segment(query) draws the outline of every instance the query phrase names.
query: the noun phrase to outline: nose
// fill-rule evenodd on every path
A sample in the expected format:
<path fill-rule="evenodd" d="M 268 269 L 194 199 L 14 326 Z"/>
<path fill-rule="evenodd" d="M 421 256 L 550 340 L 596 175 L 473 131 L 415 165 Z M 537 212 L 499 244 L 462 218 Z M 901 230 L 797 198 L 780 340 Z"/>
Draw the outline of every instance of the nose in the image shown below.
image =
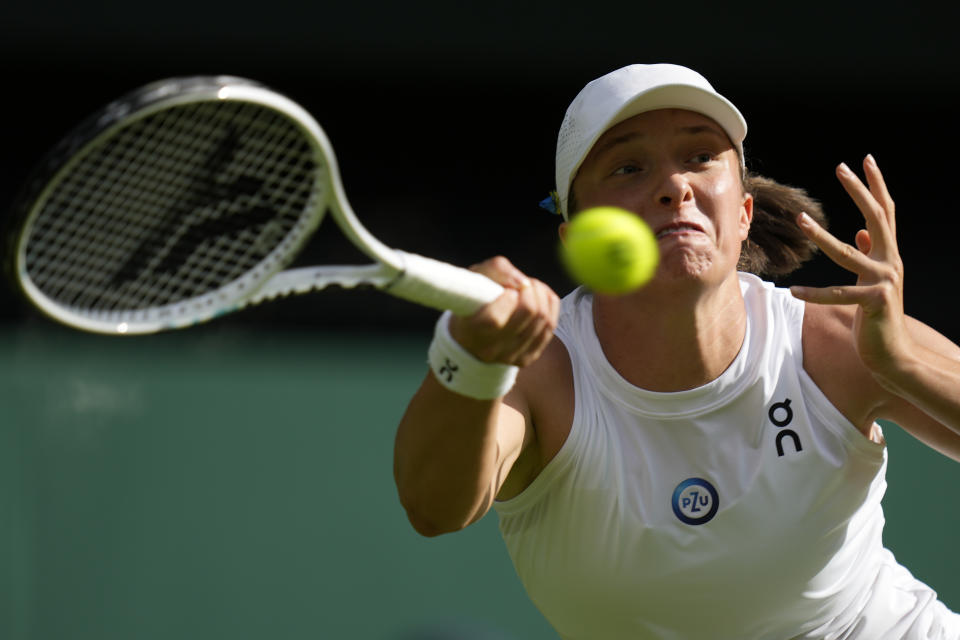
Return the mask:
<path fill-rule="evenodd" d="M 678 208 L 685 202 L 692 200 L 693 196 L 692 188 L 683 169 L 672 167 L 664 167 L 655 192 L 655 201 L 661 206 L 669 208 Z"/>

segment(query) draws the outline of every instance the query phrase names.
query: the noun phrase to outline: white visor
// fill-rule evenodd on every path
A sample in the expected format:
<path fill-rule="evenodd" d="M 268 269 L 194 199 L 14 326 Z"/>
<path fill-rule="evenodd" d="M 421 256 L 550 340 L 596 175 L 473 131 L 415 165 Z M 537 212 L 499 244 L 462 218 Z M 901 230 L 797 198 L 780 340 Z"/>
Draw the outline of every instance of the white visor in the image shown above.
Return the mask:
<path fill-rule="evenodd" d="M 556 183 L 559 209 L 566 220 L 568 213 L 568 202 L 571 185 L 581 165 L 593 146 L 603 133 L 615 125 L 641 113 L 659 109 L 676 108 L 696 112 L 711 118 L 723 128 L 737 149 L 742 166 L 744 161 L 742 144 L 747 132 L 746 121 L 734 105 L 714 90 L 707 80 L 697 72 L 681 66 L 669 64 L 635 64 L 614 71 L 588 83 L 569 106 L 559 132 L 556 155 Z"/>

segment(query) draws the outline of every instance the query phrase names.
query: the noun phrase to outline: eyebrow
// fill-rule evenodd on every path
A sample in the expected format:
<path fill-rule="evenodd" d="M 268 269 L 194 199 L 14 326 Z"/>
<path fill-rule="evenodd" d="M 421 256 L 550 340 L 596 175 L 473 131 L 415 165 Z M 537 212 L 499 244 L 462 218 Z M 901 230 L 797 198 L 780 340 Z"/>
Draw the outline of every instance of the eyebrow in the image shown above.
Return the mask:
<path fill-rule="evenodd" d="M 713 136 L 721 138 L 725 142 L 729 142 L 729 138 L 726 133 L 723 132 L 714 126 L 708 125 L 698 125 L 694 126 L 682 127 L 676 131 L 689 135 L 696 135 L 704 133 L 712 134 Z"/>
<path fill-rule="evenodd" d="M 711 125 L 694 125 L 675 128 L 675 133 L 692 136 L 706 133 L 721 139 L 725 143 L 730 143 L 729 139 L 727 135 Z M 617 146 L 647 137 L 647 134 L 640 132 L 629 132 L 613 138 L 603 143 L 603 145 L 595 148 L 594 153 L 600 155 Z"/>
<path fill-rule="evenodd" d="M 646 134 L 638 132 L 628 132 L 628 133 L 615 137 L 605 142 L 600 146 L 593 149 L 593 154 L 598 156 L 603 154 L 613 148 L 630 142 L 637 139 L 641 139 L 647 137 Z"/>

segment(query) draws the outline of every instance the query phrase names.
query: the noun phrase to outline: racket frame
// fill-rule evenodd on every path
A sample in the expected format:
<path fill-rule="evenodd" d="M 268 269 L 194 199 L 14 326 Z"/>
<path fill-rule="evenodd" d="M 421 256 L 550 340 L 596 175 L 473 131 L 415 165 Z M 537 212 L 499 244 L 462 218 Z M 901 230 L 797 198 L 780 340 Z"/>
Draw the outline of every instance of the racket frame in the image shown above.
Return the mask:
<path fill-rule="evenodd" d="M 259 296 L 255 293 L 273 276 L 284 268 L 308 241 L 328 210 L 351 242 L 381 266 L 366 270 L 369 278 L 381 287 L 402 270 L 402 260 L 364 228 L 347 202 L 332 147 L 324 131 L 310 114 L 291 99 L 250 80 L 231 76 L 202 76 L 164 80 L 150 84 L 111 103 L 85 121 L 44 158 L 40 168 L 20 198 L 19 233 L 13 247 L 13 275 L 22 292 L 36 307 L 55 320 L 86 331 L 111 334 L 141 334 L 194 325 L 242 308 L 247 304 L 292 292 L 279 290 Z M 59 184 L 76 166 L 120 129 L 164 110 L 188 104 L 212 100 L 245 102 L 272 109 L 286 115 L 305 132 L 319 170 L 314 177 L 319 183 L 312 192 L 328 194 L 324 202 L 311 203 L 283 239 L 258 265 L 238 278 L 204 294 L 173 303 L 136 310 L 105 311 L 79 310 L 52 299 L 33 282 L 28 272 L 26 247 L 35 219 Z M 303 282 L 291 284 L 302 291 Z"/>
<path fill-rule="evenodd" d="M 346 196 L 332 144 L 314 117 L 293 100 L 256 82 L 233 76 L 195 76 L 157 81 L 118 99 L 84 122 L 50 152 L 18 201 L 16 236 L 13 243 L 13 275 L 25 297 L 53 320 L 90 332 L 109 334 L 145 334 L 195 325 L 260 302 L 287 295 L 321 289 L 333 284 L 346 287 L 368 284 L 400 298 L 461 314 L 470 313 L 498 296 L 503 288 L 481 275 L 439 261 L 390 248 L 370 233 L 359 221 Z M 65 305 L 48 296 L 29 278 L 26 247 L 35 219 L 64 176 L 120 128 L 169 108 L 205 101 L 228 101 L 248 103 L 280 112 L 304 131 L 317 167 L 312 198 L 323 195 L 322 201 L 310 202 L 285 237 L 255 267 L 214 290 L 173 303 L 138 309 L 98 311 Z M 368 265 L 331 265 L 284 270 L 314 233 L 327 211 L 348 240 L 375 263 Z"/>

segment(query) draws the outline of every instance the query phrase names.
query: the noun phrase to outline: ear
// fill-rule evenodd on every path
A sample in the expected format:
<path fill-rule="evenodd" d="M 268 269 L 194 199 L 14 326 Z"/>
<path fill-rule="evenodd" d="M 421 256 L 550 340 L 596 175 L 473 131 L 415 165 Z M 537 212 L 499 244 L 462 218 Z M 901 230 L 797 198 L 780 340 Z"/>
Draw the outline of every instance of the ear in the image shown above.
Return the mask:
<path fill-rule="evenodd" d="M 754 199 L 751 193 L 744 194 L 743 202 L 741 206 L 739 221 L 740 233 L 740 238 L 743 242 L 748 236 L 753 217 L 753 213 Z"/>
<path fill-rule="evenodd" d="M 565 221 L 560 223 L 558 227 L 558 234 L 560 239 L 562 243 L 565 243 L 565 238 L 569 222 Z"/>

